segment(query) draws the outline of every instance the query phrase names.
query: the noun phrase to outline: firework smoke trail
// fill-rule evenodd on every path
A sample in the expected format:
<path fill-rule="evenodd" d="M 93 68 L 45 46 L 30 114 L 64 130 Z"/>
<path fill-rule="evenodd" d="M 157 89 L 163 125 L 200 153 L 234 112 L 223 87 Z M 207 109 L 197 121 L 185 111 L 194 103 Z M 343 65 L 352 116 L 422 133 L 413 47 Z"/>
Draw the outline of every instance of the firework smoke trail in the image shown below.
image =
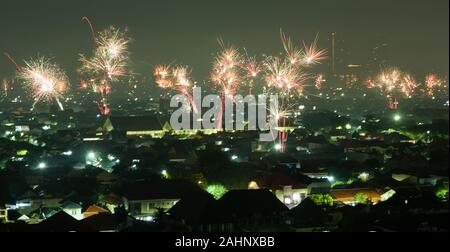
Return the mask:
<path fill-rule="evenodd" d="M 97 91 L 101 94 L 102 98 L 100 102 L 98 102 L 99 108 L 102 115 L 108 115 L 110 111 L 108 100 L 108 95 L 111 89 L 111 84 L 117 81 L 128 74 L 129 52 L 128 47 L 131 40 L 127 37 L 125 33 L 114 27 L 110 27 L 96 36 L 92 25 L 87 17 L 83 17 L 82 21 L 88 22 L 94 40 L 96 45 L 92 57 L 89 58 L 83 55 L 80 55 L 80 62 L 82 62 L 81 73 L 87 76 L 92 80 L 91 83 Z M 99 84 L 100 88 L 96 88 Z"/>
<path fill-rule="evenodd" d="M 198 113 L 198 109 L 196 104 L 191 93 L 190 88 L 192 87 L 192 83 L 190 77 L 190 71 L 188 67 L 184 66 L 177 66 L 173 67 L 166 65 L 157 65 L 154 70 L 154 74 L 155 80 L 158 86 L 163 89 L 173 89 L 179 93 L 187 96 L 192 107 L 194 111 L 194 113 Z"/>
<path fill-rule="evenodd" d="M 50 60 L 43 57 L 41 57 L 35 60 L 25 61 L 25 67 L 21 67 L 21 71 L 18 71 L 18 78 L 24 82 L 34 99 L 34 102 L 31 110 L 34 110 L 36 104 L 42 100 L 46 100 L 48 101 L 54 99 L 63 112 L 64 108 L 60 100 L 66 91 L 69 82 L 67 76 L 58 65 L 50 62 Z"/>
<path fill-rule="evenodd" d="M 81 21 L 87 23 L 90 29 L 91 35 L 95 44 L 96 42 L 97 44 L 97 40 L 96 36 L 95 31 L 91 22 L 89 18 L 85 16 L 84 16 Z"/>
<path fill-rule="evenodd" d="M 9 53 L 5 52 L 4 54 L 7 59 L 13 64 L 14 64 L 17 70 L 18 72 L 19 70 L 19 72 L 23 70 L 22 68 Z"/>

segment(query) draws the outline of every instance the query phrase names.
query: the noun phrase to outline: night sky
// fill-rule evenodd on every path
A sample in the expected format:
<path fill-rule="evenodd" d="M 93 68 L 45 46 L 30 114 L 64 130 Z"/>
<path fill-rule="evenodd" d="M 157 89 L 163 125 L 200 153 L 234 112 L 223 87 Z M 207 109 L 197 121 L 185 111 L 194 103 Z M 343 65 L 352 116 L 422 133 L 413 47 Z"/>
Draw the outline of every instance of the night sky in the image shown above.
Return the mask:
<path fill-rule="evenodd" d="M 207 75 L 213 55 L 218 49 L 216 38 L 220 36 L 226 41 L 238 47 L 245 47 L 250 54 L 273 54 L 282 50 L 279 35 L 280 27 L 298 42 L 302 40 L 311 41 L 318 32 L 321 47 L 329 48 L 329 33 L 337 31 L 340 40 L 345 40 L 345 47 L 351 52 L 348 60 L 357 63 L 367 63 L 371 50 L 379 41 L 388 43 L 391 63 L 409 71 L 418 72 L 436 71 L 448 73 L 449 48 L 448 0 L 397 0 L 393 1 L 377 0 L 366 1 L 362 0 L 317 0 L 311 1 L 295 0 L 188 0 L 166 0 L 162 1 L 150 0 L 90 0 L 63 1 L 49 0 L 30 1 L 18 0 L 2 0 L 0 4 L 0 50 L 9 52 L 19 61 L 39 54 L 53 57 L 68 71 L 72 78 L 76 78 L 75 70 L 78 66 L 78 53 L 90 53 L 94 46 L 87 26 L 80 21 L 83 16 L 90 17 L 96 30 L 101 30 L 110 25 L 129 28 L 130 34 L 134 39 L 131 49 L 136 72 L 150 77 L 153 64 L 173 62 L 190 65 L 194 70 L 195 79 L 204 79 Z M 3 57 L 0 61 L 0 78 L 14 75 L 14 67 Z"/>

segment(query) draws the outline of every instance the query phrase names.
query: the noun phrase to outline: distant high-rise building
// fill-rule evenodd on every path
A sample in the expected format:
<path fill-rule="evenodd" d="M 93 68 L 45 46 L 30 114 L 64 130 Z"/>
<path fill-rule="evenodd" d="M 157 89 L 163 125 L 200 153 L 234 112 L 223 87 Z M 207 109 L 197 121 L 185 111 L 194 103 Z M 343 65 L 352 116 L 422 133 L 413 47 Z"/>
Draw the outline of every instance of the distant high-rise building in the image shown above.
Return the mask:
<path fill-rule="evenodd" d="M 332 64 L 331 62 L 332 68 L 332 73 L 335 74 L 336 74 L 336 33 L 333 32 L 332 35 Z"/>
<path fill-rule="evenodd" d="M 345 47 L 345 41 L 341 38 L 339 38 L 337 32 L 332 32 L 330 40 L 331 43 L 330 68 L 332 75 L 337 76 L 347 69 L 347 66 L 352 63 L 349 58 L 350 51 L 349 49 Z"/>

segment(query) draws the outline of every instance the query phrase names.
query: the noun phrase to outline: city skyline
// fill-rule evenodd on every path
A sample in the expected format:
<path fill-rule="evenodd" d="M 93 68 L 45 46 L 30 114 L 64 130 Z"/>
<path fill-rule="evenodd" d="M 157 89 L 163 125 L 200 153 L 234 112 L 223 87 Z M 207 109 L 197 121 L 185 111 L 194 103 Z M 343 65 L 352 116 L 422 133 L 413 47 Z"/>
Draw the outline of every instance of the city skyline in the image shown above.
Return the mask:
<path fill-rule="evenodd" d="M 163 232 L 170 239 L 146 242 L 152 246 L 213 248 L 220 245 L 213 232 L 228 233 L 219 243 L 227 247 L 277 247 L 300 241 L 297 237 L 280 239 L 285 233 L 324 232 L 448 232 L 449 206 L 449 47 L 448 0 L 357 0 L 279 0 L 240 1 L 198 0 L 137 1 L 99 0 L 64 1 L 60 0 L 24 1 L 0 2 L 0 232 Z"/>
<path fill-rule="evenodd" d="M 173 62 L 190 65 L 194 69 L 193 76 L 200 81 L 207 78 L 210 69 L 209 62 L 214 52 L 218 50 L 217 38 L 221 37 L 225 42 L 240 48 L 245 48 L 250 55 L 269 54 L 280 51 L 279 34 L 280 29 L 290 34 L 295 42 L 312 41 L 318 33 L 320 47 L 331 50 L 331 33 L 336 32 L 338 37 L 338 48 L 346 48 L 348 62 L 365 65 L 370 61 L 373 48 L 380 44 L 387 44 L 388 66 L 396 66 L 419 75 L 429 72 L 448 74 L 448 37 L 446 33 L 448 29 L 448 1 L 440 1 L 430 4 L 423 1 L 397 1 L 393 4 L 386 1 L 371 2 L 343 1 L 336 3 L 317 2 L 313 3 L 288 1 L 274 3 L 263 1 L 257 4 L 230 2 L 226 3 L 198 1 L 194 3 L 183 3 L 176 1 L 150 3 L 130 2 L 125 7 L 113 1 L 92 4 L 80 2 L 63 4 L 45 0 L 43 3 L 4 3 L 1 12 L 0 21 L 11 24 L 1 27 L 2 38 L 0 49 L 11 53 L 20 61 L 34 57 L 39 54 L 52 57 L 67 71 L 72 82 L 76 82 L 76 70 L 79 66 L 78 53 L 89 53 L 94 46 L 89 36 L 89 31 L 81 21 L 81 17 L 89 16 L 97 30 L 102 30 L 112 24 L 120 28 L 128 27 L 133 42 L 130 48 L 133 60 L 132 65 L 134 71 L 144 77 L 151 78 L 151 68 L 162 62 Z M 14 68 L 4 58 L 0 63 L 0 77 L 8 77 L 14 76 Z"/>

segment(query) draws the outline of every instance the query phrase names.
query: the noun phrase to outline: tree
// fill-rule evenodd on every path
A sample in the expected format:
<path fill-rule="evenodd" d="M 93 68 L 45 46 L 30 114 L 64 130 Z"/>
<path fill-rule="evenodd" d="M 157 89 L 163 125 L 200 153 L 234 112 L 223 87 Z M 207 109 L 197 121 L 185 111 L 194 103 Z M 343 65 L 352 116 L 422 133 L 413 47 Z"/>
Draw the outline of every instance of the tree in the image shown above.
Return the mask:
<path fill-rule="evenodd" d="M 354 201 L 358 204 L 369 204 L 370 202 L 369 197 L 363 193 L 359 192 L 361 193 L 357 193 L 354 197 Z"/>
<path fill-rule="evenodd" d="M 215 199 L 217 200 L 221 198 L 222 198 L 222 196 L 228 192 L 228 190 L 225 186 L 218 184 L 214 184 L 216 185 L 209 185 L 206 189 L 207 192 L 214 196 Z"/>
<path fill-rule="evenodd" d="M 440 186 L 436 191 L 436 195 L 438 198 L 443 200 L 448 199 L 449 193 L 449 188 L 444 186 Z"/>
<path fill-rule="evenodd" d="M 317 205 L 322 206 L 333 206 L 334 201 L 333 200 L 332 196 L 329 194 L 313 194 L 308 197 Z"/>

